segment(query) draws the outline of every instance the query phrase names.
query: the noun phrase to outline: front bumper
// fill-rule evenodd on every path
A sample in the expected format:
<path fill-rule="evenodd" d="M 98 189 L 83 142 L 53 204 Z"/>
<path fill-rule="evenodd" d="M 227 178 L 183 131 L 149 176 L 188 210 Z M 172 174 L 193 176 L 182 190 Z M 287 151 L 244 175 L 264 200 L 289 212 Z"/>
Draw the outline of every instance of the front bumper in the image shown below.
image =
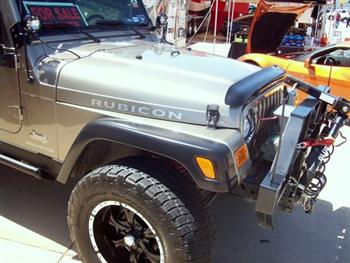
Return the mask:
<path fill-rule="evenodd" d="M 270 170 L 263 180 L 260 184 L 256 205 L 256 211 L 259 225 L 268 228 L 272 228 L 272 222 L 271 217 L 275 208 L 280 201 L 285 191 L 292 173 L 300 173 L 302 169 L 301 164 L 298 160 L 299 153 L 301 154 L 297 148 L 298 143 L 307 139 L 317 126 L 319 120 L 317 114 L 323 107 L 322 103 L 316 99 L 308 98 L 293 110 L 285 127 L 280 144 L 280 152 L 277 157 L 277 154 Z"/>

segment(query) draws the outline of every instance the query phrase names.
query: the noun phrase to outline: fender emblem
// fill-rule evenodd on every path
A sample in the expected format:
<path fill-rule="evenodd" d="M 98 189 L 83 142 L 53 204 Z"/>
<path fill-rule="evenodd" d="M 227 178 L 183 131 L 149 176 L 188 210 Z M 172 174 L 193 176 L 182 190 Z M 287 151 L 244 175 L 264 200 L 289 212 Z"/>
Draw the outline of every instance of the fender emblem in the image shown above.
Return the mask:
<path fill-rule="evenodd" d="M 47 144 L 48 142 L 48 137 L 45 135 L 39 133 L 34 130 L 32 130 L 32 132 L 30 134 L 30 138 L 43 144 Z"/>

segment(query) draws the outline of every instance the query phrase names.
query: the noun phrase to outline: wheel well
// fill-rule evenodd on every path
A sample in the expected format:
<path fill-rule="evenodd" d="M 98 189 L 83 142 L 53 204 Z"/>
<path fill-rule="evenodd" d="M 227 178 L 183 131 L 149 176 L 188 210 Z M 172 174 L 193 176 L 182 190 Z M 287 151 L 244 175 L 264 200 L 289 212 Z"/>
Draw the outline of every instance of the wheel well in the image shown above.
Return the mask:
<path fill-rule="evenodd" d="M 180 163 L 173 159 L 144 150 L 139 149 L 135 147 L 116 142 L 104 140 L 97 140 L 88 144 L 80 155 L 78 160 L 74 167 L 72 172 L 68 179 L 73 177 L 79 179 L 84 176 L 91 171 L 97 168 L 109 164 L 117 162 L 115 161 L 127 160 L 131 158 L 134 160 L 139 159 L 146 159 L 150 162 L 154 162 L 161 163 L 165 165 L 170 168 L 175 169 L 180 173 L 190 175 L 189 171 Z"/>

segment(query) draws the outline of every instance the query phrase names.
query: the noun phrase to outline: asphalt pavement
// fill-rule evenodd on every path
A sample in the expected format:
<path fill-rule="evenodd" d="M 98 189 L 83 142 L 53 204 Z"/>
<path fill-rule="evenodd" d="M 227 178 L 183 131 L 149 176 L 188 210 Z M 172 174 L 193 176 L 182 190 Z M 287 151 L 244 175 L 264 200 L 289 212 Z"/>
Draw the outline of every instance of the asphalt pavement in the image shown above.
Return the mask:
<path fill-rule="evenodd" d="M 350 199 L 349 192 L 350 180 L 349 165 L 350 141 L 347 144 L 337 149 L 327 169 L 328 182 L 317 203 L 312 215 L 305 214 L 299 207 L 290 214 L 277 212 L 273 219 L 274 225 L 274 230 L 265 230 L 257 227 L 254 211 L 254 203 L 229 195 L 218 196 L 211 207 L 216 219 L 217 229 L 216 262 L 229 263 L 235 262 L 242 263 L 268 262 L 273 263 L 285 262 L 350 263 Z M 66 224 L 66 205 L 73 185 L 63 185 L 54 182 L 38 181 L 31 177 L 5 167 L 0 167 L 0 263 L 68 263 L 79 262 L 70 241 Z M 346 128 L 343 133 L 350 139 L 350 128 Z"/>

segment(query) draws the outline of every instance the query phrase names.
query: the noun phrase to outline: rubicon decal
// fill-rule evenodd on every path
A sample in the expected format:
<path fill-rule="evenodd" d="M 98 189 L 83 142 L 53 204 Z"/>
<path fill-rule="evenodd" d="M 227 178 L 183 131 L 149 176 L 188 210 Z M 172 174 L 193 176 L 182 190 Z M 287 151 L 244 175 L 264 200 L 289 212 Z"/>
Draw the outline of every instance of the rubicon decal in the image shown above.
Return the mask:
<path fill-rule="evenodd" d="M 185 107 L 175 107 L 162 104 L 163 100 L 158 103 L 151 103 L 148 101 L 137 101 L 130 99 L 123 99 L 114 97 L 100 96 L 96 94 L 90 94 L 79 91 L 80 92 L 60 87 L 58 89 L 58 99 L 59 103 L 75 105 L 100 110 L 106 111 L 102 113 L 107 115 L 111 112 L 126 114 L 157 119 L 187 123 L 194 123 L 199 124 L 206 123 L 206 106 L 201 110 L 190 109 Z"/>
<path fill-rule="evenodd" d="M 174 120 L 182 120 L 182 114 L 183 113 L 161 108 L 155 108 L 144 105 L 139 105 L 128 103 L 122 103 L 114 101 L 98 99 L 91 99 L 91 105 L 96 108 L 101 108 L 107 110 L 115 110 L 113 111 L 132 113 L 138 115 L 148 116 L 158 118 L 164 118 Z"/>

